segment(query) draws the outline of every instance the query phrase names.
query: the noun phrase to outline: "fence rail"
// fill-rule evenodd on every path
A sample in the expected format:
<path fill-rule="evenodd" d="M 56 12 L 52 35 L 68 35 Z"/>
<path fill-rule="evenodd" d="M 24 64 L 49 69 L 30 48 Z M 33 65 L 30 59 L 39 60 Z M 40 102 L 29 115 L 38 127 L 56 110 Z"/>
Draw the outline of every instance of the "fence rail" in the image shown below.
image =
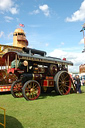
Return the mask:
<path fill-rule="evenodd" d="M 5 109 L 1 107 L 0 108 L 1 109 L 4 111 L 4 124 L 0 122 L 0 125 L 4 126 L 4 128 L 6 128 L 6 109 Z"/>

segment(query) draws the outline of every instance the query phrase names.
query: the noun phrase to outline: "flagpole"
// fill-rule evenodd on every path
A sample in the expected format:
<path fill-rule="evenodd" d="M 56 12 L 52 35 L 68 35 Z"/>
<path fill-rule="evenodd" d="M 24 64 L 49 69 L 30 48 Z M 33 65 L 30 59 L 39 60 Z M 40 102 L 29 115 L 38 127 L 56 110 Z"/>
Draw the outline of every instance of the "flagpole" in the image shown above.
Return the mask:
<path fill-rule="evenodd" d="M 84 42 L 84 50 L 81 52 L 85 52 L 85 38 L 84 34 L 85 26 L 85 22 L 82 26 L 82 28 L 80 32 L 84 31 L 83 32 L 83 36 Z"/>
<path fill-rule="evenodd" d="M 84 52 L 85 50 L 85 40 L 84 31 L 83 29 L 83 33 L 84 45 Z"/>

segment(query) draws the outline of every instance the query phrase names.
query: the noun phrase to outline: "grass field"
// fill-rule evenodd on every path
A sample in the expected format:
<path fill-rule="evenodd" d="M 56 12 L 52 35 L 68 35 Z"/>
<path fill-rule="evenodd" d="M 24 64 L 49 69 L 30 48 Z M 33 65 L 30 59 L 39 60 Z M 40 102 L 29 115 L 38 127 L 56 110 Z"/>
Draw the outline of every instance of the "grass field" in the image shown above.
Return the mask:
<path fill-rule="evenodd" d="M 50 94 L 44 94 L 40 96 L 37 100 L 31 101 L 27 101 L 23 98 L 13 98 L 11 94 L 6 94 L 0 95 L 0 107 L 4 107 L 6 110 L 6 128 L 85 128 L 85 85 L 82 89 L 83 93 L 81 94 L 71 94 L 63 96 L 57 96 L 54 92 Z M 3 112 L 0 108 L 0 122 L 3 122 Z M 4 128 L 1 126 L 0 124 L 0 128 Z"/>

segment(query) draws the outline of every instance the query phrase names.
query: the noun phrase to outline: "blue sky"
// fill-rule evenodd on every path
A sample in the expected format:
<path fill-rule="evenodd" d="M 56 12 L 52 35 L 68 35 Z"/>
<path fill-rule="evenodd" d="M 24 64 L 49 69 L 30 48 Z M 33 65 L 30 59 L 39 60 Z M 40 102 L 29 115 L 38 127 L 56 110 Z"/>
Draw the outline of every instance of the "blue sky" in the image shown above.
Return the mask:
<path fill-rule="evenodd" d="M 80 32 L 85 21 L 85 0 L 0 0 L 0 44 L 3 44 L 12 45 L 13 39 L 13 33 L 15 29 L 20 27 L 19 24 L 20 23 L 25 25 L 24 30 L 26 34 L 26 37 L 29 42 L 29 47 L 31 47 L 37 49 L 46 51 L 48 55 L 62 58 L 65 57 L 69 60 L 71 60 L 74 64 L 74 66 L 69 68 L 69 70 L 73 72 L 78 70 L 80 64 L 85 63 L 85 57 L 84 53 L 81 53 L 84 47 L 83 34 L 84 33 Z"/>

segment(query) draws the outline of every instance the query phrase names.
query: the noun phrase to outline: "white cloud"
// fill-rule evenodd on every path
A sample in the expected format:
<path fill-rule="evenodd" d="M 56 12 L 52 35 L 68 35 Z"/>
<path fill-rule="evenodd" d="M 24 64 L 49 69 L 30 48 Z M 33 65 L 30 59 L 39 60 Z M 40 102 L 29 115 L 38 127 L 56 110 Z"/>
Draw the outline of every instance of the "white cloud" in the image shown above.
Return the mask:
<path fill-rule="evenodd" d="M 5 18 L 6 22 L 10 22 L 14 19 L 11 17 L 7 16 L 3 17 Z"/>
<path fill-rule="evenodd" d="M 18 12 L 17 7 L 13 1 L 14 0 L 0 0 L 0 11 L 3 12 L 11 12 L 13 14 L 17 14 Z"/>
<path fill-rule="evenodd" d="M 84 39 L 81 39 L 79 43 L 80 44 L 84 44 Z"/>
<path fill-rule="evenodd" d="M 44 14 L 46 16 L 50 16 L 50 13 L 49 8 L 47 4 L 45 4 L 41 6 L 41 4 L 38 9 L 34 10 L 31 12 L 29 12 L 30 15 L 37 14 L 41 13 L 40 12 L 40 9 Z"/>
<path fill-rule="evenodd" d="M 40 13 L 39 12 L 38 8 L 37 10 L 35 10 L 31 12 L 28 13 L 31 15 L 36 14 Z"/>
<path fill-rule="evenodd" d="M 8 34 L 8 38 L 12 37 L 13 39 L 13 32 L 12 32 Z"/>
<path fill-rule="evenodd" d="M 45 16 L 49 16 L 50 14 L 48 5 L 44 4 L 45 5 L 39 6 L 39 8 L 42 12 L 43 10 L 43 12 Z"/>
<path fill-rule="evenodd" d="M 80 53 L 70 52 L 66 52 L 62 50 L 58 49 L 55 49 L 53 52 L 49 53 L 49 56 L 60 58 L 62 59 L 65 58 L 69 61 L 73 62 L 74 65 L 73 66 L 69 66 L 69 71 L 72 72 L 79 72 L 79 67 L 80 65 L 85 63 L 85 53 Z"/>
<path fill-rule="evenodd" d="M 2 30 L 0 33 L 0 39 L 4 34 L 4 32 Z"/>
<path fill-rule="evenodd" d="M 80 21 L 84 21 L 85 19 L 85 0 L 81 3 L 81 4 L 80 8 L 78 8 L 80 9 L 73 13 L 73 14 L 70 19 L 68 16 L 66 19 L 67 23 L 68 22 Z"/>
<path fill-rule="evenodd" d="M 14 8 L 10 8 L 9 11 L 13 14 L 17 14 L 18 12 L 17 8 L 13 7 Z"/>

